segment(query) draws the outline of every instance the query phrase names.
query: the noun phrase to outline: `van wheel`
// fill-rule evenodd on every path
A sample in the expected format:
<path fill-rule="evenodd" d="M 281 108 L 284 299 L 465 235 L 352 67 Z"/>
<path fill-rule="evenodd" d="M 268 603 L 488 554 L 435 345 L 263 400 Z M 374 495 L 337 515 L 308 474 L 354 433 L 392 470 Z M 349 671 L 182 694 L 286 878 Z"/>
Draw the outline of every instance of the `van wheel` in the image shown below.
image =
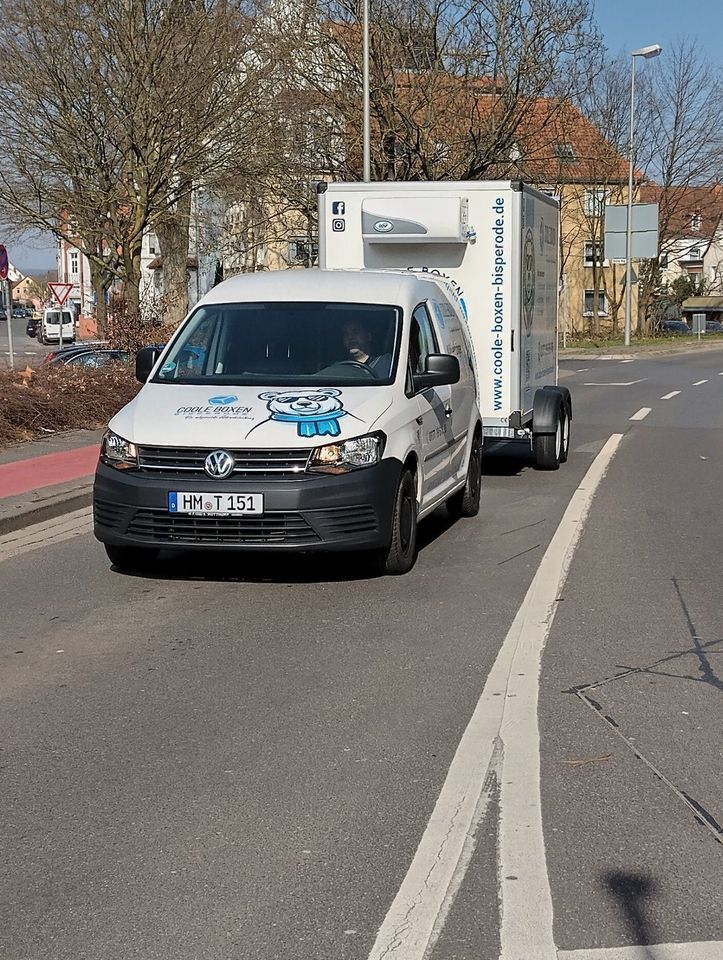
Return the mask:
<path fill-rule="evenodd" d="M 446 504 L 449 515 L 454 519 L 476 516 L 479 512 L 480 504 L 482 469 L 482 448 L 479 433 L 476 433 L 473 439 L 465 485 L 446 500 Z"/>
<path fill-rule="evenodd" d="M 570 442 L 570 438 L 571 420 L 567 406 L 563 403 L 561 407 L 561 422 L 562 438 L 559 462 L 563 463 L 567 462 L 568 458 Z"/>
<path fill-rule="evenodd" d="M 158 557 L 159 549 L 133 546 L 123 546 L 104 544 L 105 551 L 112 565 L 122 571 L 148 569 Z"/>
<path fill-rule="evenodd" d="M 410 470 L 404 469 L 401 476 L 396 494 L 392 522 L 390 547 L 381 553 L 379 560 L 380 572 L 389 575 L 400 575 L 406 573 L 413 567 L 417 557 L 417 502 L 414 478 Z"/>
<path fill-rule="evenodd" d="M 563 429 L 561 412 L 557 419 L 557 427 L 554 434 L 534 434 L 533 439 L 533 444 L 537 468 L 543 470 L 558 470 L 561 461 Z"/>

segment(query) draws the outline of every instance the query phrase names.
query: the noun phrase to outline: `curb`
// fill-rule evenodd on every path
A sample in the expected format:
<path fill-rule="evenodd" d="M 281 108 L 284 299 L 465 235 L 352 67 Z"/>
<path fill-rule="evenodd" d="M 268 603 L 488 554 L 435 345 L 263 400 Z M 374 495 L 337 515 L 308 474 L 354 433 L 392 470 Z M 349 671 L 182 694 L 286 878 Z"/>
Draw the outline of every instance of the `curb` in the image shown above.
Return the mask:
<path fill-rule="evenodd" d="M 36 523 L 40 523 L 91 505 L 93 480 L 71 490 L 56 494 L 41 501 L 35 501 L 23 506 L 11 513 L 0 513 L 0 535 L 13 532 Z"/>

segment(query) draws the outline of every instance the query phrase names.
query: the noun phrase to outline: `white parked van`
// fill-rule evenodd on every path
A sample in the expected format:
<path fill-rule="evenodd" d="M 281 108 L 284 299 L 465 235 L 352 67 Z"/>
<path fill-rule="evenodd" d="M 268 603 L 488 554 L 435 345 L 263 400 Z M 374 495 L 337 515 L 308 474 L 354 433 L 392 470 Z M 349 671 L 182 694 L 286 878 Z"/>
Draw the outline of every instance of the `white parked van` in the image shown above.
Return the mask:
<path fill-rule="evenodd" d="M 115 565 L 128 568 L 153 559 L 161 548 L 321 550 L 374 550 L 385 573 L 405 573 L 416 560 L 416 522 L 444 502 L 455 516 L 472 516 L 479 510 L 481 467 L 481 424 L 474 364 L 465 319 L 453 289 L 442 280 L 402 272 L 305 270 L 245 275 L 219 284 L 197 305 L 162 353 L 150 347 L 139 352 L 136 373 L 144 385 L 135 399 L 114 417 L 104 438 L 94 486 L 95 533 Z"/>
<path fill-rule="evenodd" d="M 75 328 L 73 312 L 69 310 L 56 308 L 47 308 L 43 311 L 43 315 L 37 339 L 42 343 L 47 344 L 60 341 L 60 319 L 62 313 L 62 343 L 70 343 L 75 341 Z"/>

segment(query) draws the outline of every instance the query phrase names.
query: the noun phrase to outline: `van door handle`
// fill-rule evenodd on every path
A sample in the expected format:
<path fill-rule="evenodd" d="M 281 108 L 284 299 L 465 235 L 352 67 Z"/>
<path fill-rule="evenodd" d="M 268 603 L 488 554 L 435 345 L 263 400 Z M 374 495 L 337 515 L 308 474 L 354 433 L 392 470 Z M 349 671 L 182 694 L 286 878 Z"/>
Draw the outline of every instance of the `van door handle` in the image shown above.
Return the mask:
<path fill-rule="evenodd" d="M 445 407 L 444 413 L 445 412 L 445 417 L 450 418 L 452 415 L 452 408 L 450 407 Z"/>

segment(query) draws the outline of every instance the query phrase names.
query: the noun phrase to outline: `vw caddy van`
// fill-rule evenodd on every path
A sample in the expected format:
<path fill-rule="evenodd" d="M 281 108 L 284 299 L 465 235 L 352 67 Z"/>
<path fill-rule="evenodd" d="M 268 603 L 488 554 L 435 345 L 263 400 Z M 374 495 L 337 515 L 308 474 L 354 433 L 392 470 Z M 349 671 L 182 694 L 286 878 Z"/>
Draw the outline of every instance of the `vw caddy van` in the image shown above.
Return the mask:
<path fill-rule="evenodd" d="M 163 350 L 146 347 L 136 357 L 136 375 L 144 384 L 137 396 L 112 419 L 104 436 L 94 486 L 94 528 L 112 563 L 121 569 L 149 565 L 162 549 L 220 549 L 306 551 L 371 551 L 383 572 L 401 575 L 415 564 L 418 521 L 444 502 L 456 517 L 478 513 L 481 475 L 481 428 L 474 361 L 465 319 L 452 288 L 433 278 L 405 272 L 304 270 L 246 275 L 222 282 L 198 303 Z"/>

